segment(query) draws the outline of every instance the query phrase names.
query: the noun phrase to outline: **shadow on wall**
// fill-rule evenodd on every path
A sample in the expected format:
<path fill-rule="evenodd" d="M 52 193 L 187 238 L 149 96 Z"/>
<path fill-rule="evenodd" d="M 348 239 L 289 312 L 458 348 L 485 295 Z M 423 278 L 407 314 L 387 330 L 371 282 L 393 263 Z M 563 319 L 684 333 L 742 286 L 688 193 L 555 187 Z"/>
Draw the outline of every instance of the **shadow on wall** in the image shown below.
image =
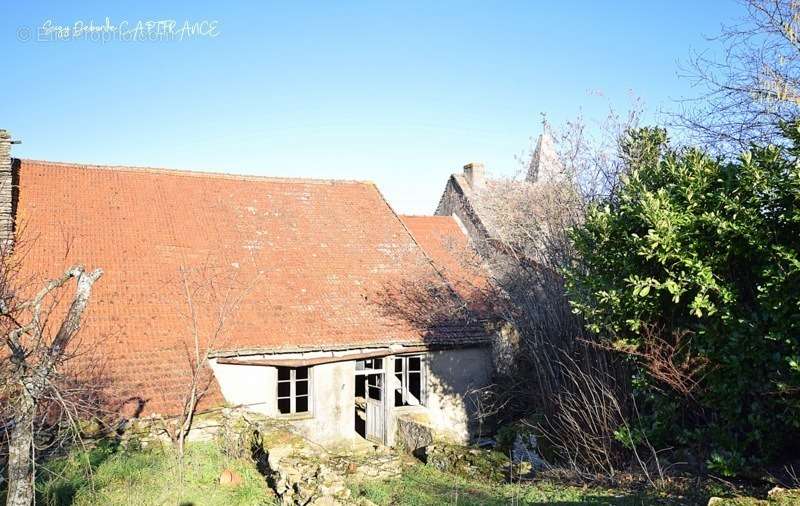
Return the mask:
<path fill-rule="evenodd" d="M 471 433 L 476 434 L 489 425 L 485 411 L 491 395 L 492 367 L 491 351 L 494 315 L 486 298 L 487 294 L 485 290 L 468 291 L 472 296 L 464 296 L 466 291 L 460 290 L 458 294 L 439 274 L 422 267 L 412 273 L 408 273 L 404 279 L 386 286 L 372 300 L 380 309 L 381 314 L 407 334 L 409 329 L 420 335 L 424 343 L 432 348 L 427 364 L 428 382 L 428 397 L 437 399 L 439 409 L 447 411 L 451 417 L 459 418 L 458 412 L 464 413 L 469 420 Z"/>

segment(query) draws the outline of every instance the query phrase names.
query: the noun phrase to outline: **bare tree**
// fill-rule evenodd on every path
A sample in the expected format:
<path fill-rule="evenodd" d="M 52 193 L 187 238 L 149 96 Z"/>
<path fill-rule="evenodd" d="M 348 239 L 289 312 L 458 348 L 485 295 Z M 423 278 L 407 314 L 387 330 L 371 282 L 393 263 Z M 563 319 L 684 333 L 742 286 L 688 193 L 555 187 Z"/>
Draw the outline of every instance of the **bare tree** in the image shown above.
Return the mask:
<path fill-rule="evenodd" d="M 258 281 L 261 276 L 255 276 L 251 283 L 244 284 L 239 281 L 239 273 L 237 269 L 226 270 L 218 267 L 210 260 L 198 267 L 183 266 L 179 269 L 177 281 L 169 288 L 177 288 L 176 310 L 186 324 L 187 339 L 185 341 L 187 380 L 182 397 L 182 409 L 178 417 L 170 423 L 165 423 L 169 436 L 176 448 L 180 467 L 182 469 L 186 440 L 189 434 L 200 403 L 207 394 L 212 384 L 213 378 L 208 364 L 210 353 L 224 346 L 231 321 L 252 284 Z"/>
<path fill-rule="evenodd" d="M 86 394 L 86 390 L 76 388 L 77 377 L 65 373 L 68 361 L 79 356 L 76 338 L 95 283 L 102 275 L 101 269 L 88 272 L 80 265 L 69 267 L 62 275 L 47 282 L 35 294 L 21 275 L 20 263 L 21 253 L 11 254 L 10 245 L 5 245 L 0 253 L 0 323 L 3 332 L 4 362 L 1 373 L 4 384 L 1 393 L 4 405 L 2 420 L 5 424 L 8 448 L 8 479 L 7 506 L 29 506 L 34 498 L 36 438 L 43 426 L 58 426 L 61 419 L 66 417 L 73 421 L 79 416 L 80 401 L 73 400 L 76 393 Z M 74 281 L 76 288 L 69 299 L 64 298 L 68 285 Z"/>
<path fill-rule="evenodd" d="M 737 24 L 723 26 L 720 34 L 711 40 L 720 43 L 721 55 L 708 51 L 693 55 L 683 72 L 699 92 L 697 96 L 682 101 L 682 110 L 673 116 L 673 125 L 687 129 L 694 140 L 726 154 L 748 149 L 751 143 L 781 143 L 780 123 L 794 120 L 800 111 L 800 3 L 795 0 L 742 0 L 746 14 Z"/>

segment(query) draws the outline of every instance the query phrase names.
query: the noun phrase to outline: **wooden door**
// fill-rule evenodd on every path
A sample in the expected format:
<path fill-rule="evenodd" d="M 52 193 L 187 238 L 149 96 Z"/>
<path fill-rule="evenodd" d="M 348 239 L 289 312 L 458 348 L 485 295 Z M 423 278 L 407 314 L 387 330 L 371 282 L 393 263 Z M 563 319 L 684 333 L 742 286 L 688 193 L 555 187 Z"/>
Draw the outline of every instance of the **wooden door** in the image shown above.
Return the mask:
<path fill-rule="evenodd" d="M 367 375 L 366 398 L 366 438 L 370 440 L 381 444 L 385 444 L 384 388 L 383 390 L 384 380 L 383 373 Z"/>

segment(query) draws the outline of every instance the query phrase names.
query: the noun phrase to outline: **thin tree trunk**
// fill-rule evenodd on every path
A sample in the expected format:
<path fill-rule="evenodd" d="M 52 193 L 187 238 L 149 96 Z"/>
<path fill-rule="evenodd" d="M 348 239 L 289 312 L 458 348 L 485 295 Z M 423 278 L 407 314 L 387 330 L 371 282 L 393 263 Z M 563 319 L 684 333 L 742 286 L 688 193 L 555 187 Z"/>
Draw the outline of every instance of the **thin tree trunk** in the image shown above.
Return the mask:
<path fill-rule="evenodd" d="M 194 413 L 196 408 L 197 400 L 197 389 L 195 380 L 193 378 L 193 383 L 190 394 L 189 401 L 180 429 L 178 440 L 178 450 L 179 470 L 182 481 L 183 471 L 183 464 L 185 445 L 185 440 L 191 428 Z"/>
<path fill-rule="evenodd" d="M 8 475 L 8 486 L 6 506 L 30 506 L 33 502 L 34 491 L 33 482 L 34 477 L 32 452 L 34 436 L 33 432 L 34 402 L 27 392 L 23 392 L 20 401 L 19 410 L 13 427 L 10 433 L 9 446 Z"/>

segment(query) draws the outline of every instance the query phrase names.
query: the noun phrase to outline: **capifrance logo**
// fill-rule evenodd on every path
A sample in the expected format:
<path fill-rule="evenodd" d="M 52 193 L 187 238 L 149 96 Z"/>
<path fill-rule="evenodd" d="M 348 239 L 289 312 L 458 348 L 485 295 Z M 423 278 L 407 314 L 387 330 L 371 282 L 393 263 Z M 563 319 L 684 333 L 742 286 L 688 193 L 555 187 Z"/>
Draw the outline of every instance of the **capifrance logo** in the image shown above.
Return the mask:
<path fill-rule="evenodd" d="M 22 26 L 18 27 L 16 35 L 19 42 L 55 42 L 82 41 L 106 43 L 111 42 L 178 42 L 202 39 L 212 39 L 220 36 L 220 24 L 218 20 L 195 20 L 157 19 L 124 20 L 116 21 L 106 16 L 103 21 L 87 20 L 79 20 L 69 23 L 61 23 L 48 18 L 36 27 Z"/>

